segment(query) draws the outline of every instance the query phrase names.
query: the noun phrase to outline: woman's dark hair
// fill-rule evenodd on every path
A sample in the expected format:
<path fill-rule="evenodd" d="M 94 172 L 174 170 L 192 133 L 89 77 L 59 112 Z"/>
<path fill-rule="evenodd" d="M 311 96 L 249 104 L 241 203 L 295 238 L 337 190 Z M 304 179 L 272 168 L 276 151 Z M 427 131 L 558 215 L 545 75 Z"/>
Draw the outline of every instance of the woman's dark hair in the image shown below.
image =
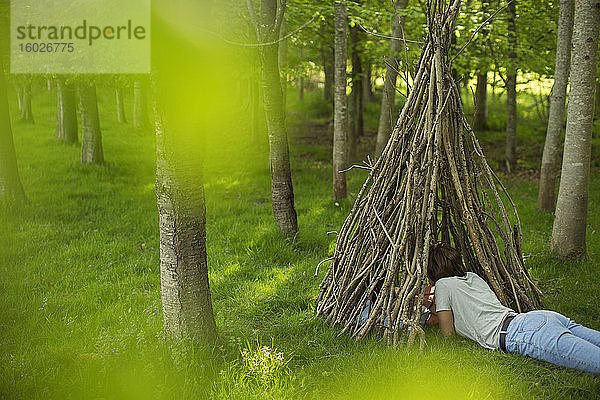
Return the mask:
<path fill-rule="evenodd" d="M 434 284 L 438 279 L 455 276 L 462 276 L 466 274 L 466 269 L 462 261 L 462 257 L 460 252 L 446 243 L 439 242 L 431 246 L 429 254 L 429 261 L 427 269 L 427 275 L 431 284 Z"/>

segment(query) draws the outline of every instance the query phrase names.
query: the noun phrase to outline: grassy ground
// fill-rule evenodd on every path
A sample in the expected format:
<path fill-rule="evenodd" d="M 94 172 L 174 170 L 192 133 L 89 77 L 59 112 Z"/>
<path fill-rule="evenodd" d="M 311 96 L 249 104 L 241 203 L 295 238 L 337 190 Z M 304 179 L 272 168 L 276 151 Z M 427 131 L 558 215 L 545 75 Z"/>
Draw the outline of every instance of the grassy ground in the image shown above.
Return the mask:
<path fill-rule="evenodd" d="M 314 278 L 315 266 L 332 248 L 334 238 L 326 232 L 339 229 L 365 176 L 362 171 L 349 173 L 351 199 L 336 206 L 330 199 L 330 144 L 326 106 L 311 92 L 302 104 L 289 92 L 292 167 L 300 231 L 293 244 L 280 238 L 272 217 L 269 190 L 269 173 L 264 143 L 252 145 L 229 133 L 207 146 L 206 175 L 207 237 L 211 292 L 221 341 L 213 352 L 200 351 L 187 343 L 171 344 L 162 341 L 157 216 L 154 189 L 154 136 L 116 122 L 112 90 L 98 89 L 106 164 L 102 166 L 80 166 L 78 146 L 65 146 L 54 140 L 55 98 L 41 86 L 36 88 L 33 106 L 36 125 L 27 125 L 14 120 L 13 128 L 22 181 L 30 201 L 21 211 L 3 212 L 0 239 L 0 398 L 101 398 L 112 399 L 183 398 L 220 398 L 397 399 L 425 396 L 436 399 L 600 398 L 600 378 L 514 355 L 488 351 L 465 339 L 443 340 L 436 330 L 428 330 L 426 352 L 387 349 L 374 338 L 358 344 L 330 329 L 313 316 L 313 304 L 325 265 Z M 600 242 L 600 181 L 595 170 L 591 184 L 588 237 L 589 259 L 581 262 L 557 261 L 548 252 L 553 216 L 536 211 L 537 183 L 531 174 L 503 177 L 517 204 L 523 226 L 526 263 L 541 286 L 547 306 L 599 330 Z M 532 142 L 540 149 L 540 133 L 533 115 L 521 114 L 519 149 L 525 169 L 537 156 L 529 147 Z M 492 124 L 495 130 L 485 133 L 482 139 L 492 155 L 501 140 L 500 126 Z M 492 121 L 502 121 L 500 104 L 491 104 Z M 233 121 L 223 131 L 241 130 Z M 373 139 L 364 139 L 365 149 Z"/>

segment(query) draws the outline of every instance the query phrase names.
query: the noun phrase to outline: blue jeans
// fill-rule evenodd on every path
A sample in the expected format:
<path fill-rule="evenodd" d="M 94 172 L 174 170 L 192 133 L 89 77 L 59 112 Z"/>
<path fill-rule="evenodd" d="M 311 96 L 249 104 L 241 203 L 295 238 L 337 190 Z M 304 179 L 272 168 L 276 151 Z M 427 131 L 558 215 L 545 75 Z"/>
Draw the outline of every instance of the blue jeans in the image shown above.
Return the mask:
<path fill-rule="evenodd" d="M 510 322 L 505 339 L 506 351 L 513 353 L 517 353 L 565 367 L 574 368 L 591 373 L 600 374 L 600 332 L 583 326 L 572 321 L 566 317 L 556 312 L 544 310 L 537 310 L 519 314 Z"/>

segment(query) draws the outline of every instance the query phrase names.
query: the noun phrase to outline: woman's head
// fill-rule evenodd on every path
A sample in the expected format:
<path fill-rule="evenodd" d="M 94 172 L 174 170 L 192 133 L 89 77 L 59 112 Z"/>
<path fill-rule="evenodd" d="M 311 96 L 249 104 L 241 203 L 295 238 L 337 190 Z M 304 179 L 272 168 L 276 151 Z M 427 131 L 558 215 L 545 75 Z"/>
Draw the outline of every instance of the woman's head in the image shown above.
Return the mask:
<path fill-rule="evenodd" d="M 427 275 L 430 283 L 434 284 L 439 279 L 454 276 L 463 276 L 466 272 L 462 259 L 461 253 L 446 243 L 439 242 L 431 246 L 429 254 L 429 261 L 427 271 Z"/>

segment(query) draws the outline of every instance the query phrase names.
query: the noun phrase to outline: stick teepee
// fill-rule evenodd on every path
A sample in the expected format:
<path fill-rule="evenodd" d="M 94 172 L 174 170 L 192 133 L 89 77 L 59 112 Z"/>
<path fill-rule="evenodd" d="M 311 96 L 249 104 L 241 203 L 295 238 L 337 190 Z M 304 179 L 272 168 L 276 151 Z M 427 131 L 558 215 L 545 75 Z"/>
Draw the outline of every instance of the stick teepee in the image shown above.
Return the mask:
<path fill-rule="evenodd" d="M 360 339 L 371 332 L 382 333 L 390 346 L 402 342 L 412 345 L 417 334 L 424 335 L 418 323 L 421 310 L 420 297 L 425 285 L 430 244 L 439 241 L 447 242 L 460 250 L 468 268 L 485 279 L 503 304 L 523 313 L 540 305 L 540 293 L 530 278 L 521 254 L 521 229 L 515 206 L 506 190 L 489 166 L 476 138 L 465 119 L 459 92 L 451 74 L 450 42 L 461 1 L 433 0 L 428 7 L 428 31 L 416 69 L 410 92 L 387 146 L 371 171 L 338 235 L 332 262 L 320 287 L 316 312 L 329 323 Z M 366 310 L 370 310 L 366 322 L 359 317 Z"/>

